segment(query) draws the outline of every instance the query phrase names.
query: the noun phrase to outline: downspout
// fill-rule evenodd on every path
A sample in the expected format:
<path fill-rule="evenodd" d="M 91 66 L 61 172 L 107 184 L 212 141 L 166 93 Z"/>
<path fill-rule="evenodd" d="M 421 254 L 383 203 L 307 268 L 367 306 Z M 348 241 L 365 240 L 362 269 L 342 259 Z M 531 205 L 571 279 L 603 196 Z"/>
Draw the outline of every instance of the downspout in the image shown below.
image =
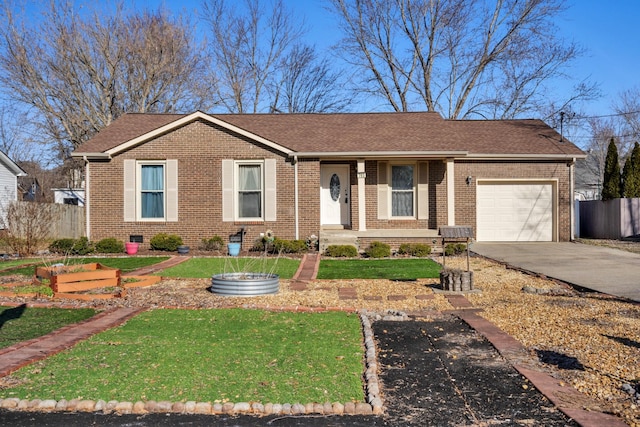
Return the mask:
<path fill-rule="evenodd" d="M 569 165 L 569 174 L 570 184 L 569 188 L 570 194 L 569 193 L 570 205 L 570 241 L 575 241 L 575 229 L 574 231 L 575 223 L 575 216 L 574 218 L 575 213 L 574 184 L 574 170 L 576 159 L 574 158 Z"/>
<path fill-rule="evenodd" d="M 293 158 L 294 172 L 294 213 L 295 235 L 295 239 L 298 240 L 299 238 L 299 222 L 298 201 L 299 197 L 298 192 L 298 160 L 295 154 Z"/>
<path fill-rule="evenodd" d="M 90 231 L 90 211 L 89 207 L 90 199 L 90 183 L 89 162 L 86 155 L 82 157 L 85 163 L 85 200 L 84 204 L 85 210 L 85 233 L 88 240 L 91 240 Z"/>

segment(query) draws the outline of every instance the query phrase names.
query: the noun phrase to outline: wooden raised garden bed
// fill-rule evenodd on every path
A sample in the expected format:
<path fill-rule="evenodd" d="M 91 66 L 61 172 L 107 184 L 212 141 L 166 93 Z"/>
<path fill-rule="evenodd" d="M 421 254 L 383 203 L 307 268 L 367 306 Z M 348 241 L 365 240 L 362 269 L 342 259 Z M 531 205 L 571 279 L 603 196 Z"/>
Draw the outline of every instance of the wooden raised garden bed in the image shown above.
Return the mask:
<path fill-rule="evenodd" d="M 121 283 L 120 270 L 104 266 L 98 263 L 85 264 L 66 266 L 37 267 L 35 275 L 37 280 L 41 280 L 45 279 L 49 281 L 49 285 L 55 293 L 63 293 L 87 291 L 93 289 L 111 287 L 119 287 Z"/>

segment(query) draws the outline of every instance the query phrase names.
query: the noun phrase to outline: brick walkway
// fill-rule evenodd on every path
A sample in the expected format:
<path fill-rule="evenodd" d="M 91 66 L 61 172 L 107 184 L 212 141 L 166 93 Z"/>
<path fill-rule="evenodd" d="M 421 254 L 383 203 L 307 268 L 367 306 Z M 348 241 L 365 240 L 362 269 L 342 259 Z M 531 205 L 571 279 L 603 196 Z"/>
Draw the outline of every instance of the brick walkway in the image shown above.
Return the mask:
<path fill-rule="evenodd" d="M 128 273 L 122 276 L 138 276 L 152 274 L 167 268 L 172 267 L 188 260 L 191 256 L 173 256 L 170 258 L 162 262 L 145 267 L 139 269 Z"/>
<path fill-rule="evenodd" d="M 22 367 L 57 353 L 95 334 L 123 323 L 140 312 L 145 310 L 140 308 L 117 308 L 100 313 L 93 317 L 82 322 L 61 328 L 47 335 L 23 342 L 14 345 L 0 350 L 0 378 Z"/>

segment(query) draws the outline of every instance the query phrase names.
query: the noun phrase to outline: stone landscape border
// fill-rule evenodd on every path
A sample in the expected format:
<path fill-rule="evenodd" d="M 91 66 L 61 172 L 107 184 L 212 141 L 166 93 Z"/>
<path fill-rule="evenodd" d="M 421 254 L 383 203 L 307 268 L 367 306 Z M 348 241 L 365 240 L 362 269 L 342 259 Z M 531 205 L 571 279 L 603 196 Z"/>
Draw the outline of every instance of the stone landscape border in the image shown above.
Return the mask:
<path fill-rule="evenodd" d="M 120 402 L 115 401 L 72 399 L 72 400 L 0 398 L 0 408 L 10 410 L 50 412 L 93 412 L 126 414 L 173 413 L 215 415 L 238 415 L 245 414 L 261 416 L 274 415 L 381 415 L 384 411 L 378 378 L 378 364 L 373 332 L 369 318 L 372 313 L 362 310 L 359 314 L 362 328 L 364 352 L 364 365 L 365 369 L 363 374 L 365 402 L 328 403 L 284 403 L 236 402 L 215 403 L 189 401 L 185 402 L 153 401 Z M 321 310 L 305 310 L 300 307 L 283 307 L 276 311 L 304 311 L 321 312 Z M 351 313 L 357 310 L 340 310 Z"/>

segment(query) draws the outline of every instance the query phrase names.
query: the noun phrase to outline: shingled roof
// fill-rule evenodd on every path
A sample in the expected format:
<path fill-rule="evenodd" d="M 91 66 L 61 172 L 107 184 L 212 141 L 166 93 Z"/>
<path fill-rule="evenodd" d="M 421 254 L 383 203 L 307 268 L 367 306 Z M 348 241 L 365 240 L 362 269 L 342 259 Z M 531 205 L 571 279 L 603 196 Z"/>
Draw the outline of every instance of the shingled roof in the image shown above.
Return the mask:
<path fill-rule="evenodd" d="M 356 113 L 322 114 L 225 114 L 204 115 L 298 153 L 332 153 L 449 152 L 465 152 L 472 156 L 530 155 L 570 157 L 575 156 L 581 157 L 585 154 L 568 140 L 561 141 L 559 134 L 540 120 L 446 120 L 434 112 L 416 112 L 412 113 Z M 125 114 L 104 129 L 92 139 L 78 147 L 75 154 L 88 153 L 102 153 L 162 128 L 188 116 L 176 114 Z"/>

